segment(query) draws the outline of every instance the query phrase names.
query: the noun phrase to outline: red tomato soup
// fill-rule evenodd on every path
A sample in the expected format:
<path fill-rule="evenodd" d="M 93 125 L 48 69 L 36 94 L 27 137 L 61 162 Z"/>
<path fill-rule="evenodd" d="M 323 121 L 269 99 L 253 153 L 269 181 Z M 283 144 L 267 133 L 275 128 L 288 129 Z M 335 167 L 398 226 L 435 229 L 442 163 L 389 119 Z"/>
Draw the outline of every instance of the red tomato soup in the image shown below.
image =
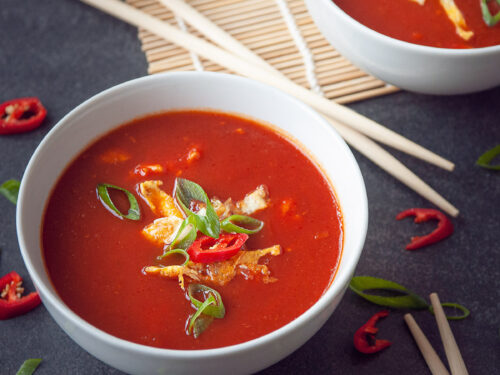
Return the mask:
<path fill-rule="evenodd" d="M 332 188 L 318 167 L 298 148 L 285 137 L 270 128 L 250 120 L 222 113 L 202 111 L 180 111 L 152 115 L 127 123 L 94 142 L 69 165 L 54 188 L 47 205 L 42 228 L 43 252 L 48 272 L 55 288 L 64 302 L 78 315 L 93 325 L 117 337 L 144 345 L 173 349 L 206 349 L 238 344 L 267 334 L 294 320 L 316 302 L 332 282 L 339 262 L 343 242 L 342 217 Z M 183 266 L 184 257 L 178 255 L 157 259 L 172 240 L 162 242 L 161 231 L 167 227 L 155 226 L 174 212 L 186 216 L 178 202 L 173 204 L 175 181 L 194 181 L 205 191 L 218 215 L 222 218 L 221 207 L 230 211 L 261 220 L 265 226 L 257 233 L 251 234 L 237 255 L 212 263 L 190 262 Z M 204 309 L 197 319 L 208 327 L 196 338 L 189 328 L 189 320 L 197 310 L 187 295 L 188 286 L 195 283 L 204 285 L 219 292 L 225 309 L 225 316 L 213 318 Z M 140 209 L 140 220 L 131 220 L 117 216 L 99 198 L 96 188 L 102 182 L 128 190 L 136 199 Z M 111 200 L 122 213 L 127 214 L 129 203 L 124 192 L 109 188 Z M 188 208 L 200 215 L 209 208 L 197 197 Z M 262 193 L 261 205 L 246 198 L 257 192 Z M 201 302 L 215 296 L 213 292 L 194 296 Z M 249 255 L 261 254 L 252 261 L 243 260 Z M 179 278 L 179 267 L 182 267 L 183 290 Z"/>
<path fill-rule="evenodd" d="M 397 39 L 411 43 L 444 48 L 474 48 L 500 45 L 500 22 L 492 26 L 488 26 L 483 18 L 480 0 L 369 0 L 332 0 L 336 4 L 352 17 L 364 25 L 378 32 Z M 488 8 L 491 15 L 495 15 L 500 10 L 500 6 L 496 0 L 488 0 Z"/>

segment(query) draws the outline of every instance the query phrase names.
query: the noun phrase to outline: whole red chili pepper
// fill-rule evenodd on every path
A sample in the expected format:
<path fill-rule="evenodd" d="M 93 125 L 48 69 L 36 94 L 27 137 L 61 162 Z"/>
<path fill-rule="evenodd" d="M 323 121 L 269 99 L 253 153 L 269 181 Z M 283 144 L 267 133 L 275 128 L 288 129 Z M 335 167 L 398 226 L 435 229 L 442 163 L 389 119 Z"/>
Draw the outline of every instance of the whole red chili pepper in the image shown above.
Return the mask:
<path fill-rule="evenodd" d="M 446 238 L 452 234 L 454 230 L 453 225 L 446 215 L 439 211 L 434 209 L 412 208 L 399 213 L 396 217 L 397 221 L 410 216 L 415 216 L 414 222 L 416 223 L 425 222 L 431 220 L 438 220 L 438 225 L 436 229 L 428 235 L 422 236 L 416 236 L 411 238 L 411 242 L 406 247 L 407 250 L 414 250 L 434 243 Z"/>
<path fill-rule="evenodd" d="M 213 262 L 226 260 L 237 254 L 249 236 L 243 233 L 237 233 L 235 234 L 221 234 L 218 240 L 208 236 L 203 236 L 193 242 L 191 246 L 187 250 L 191 260 L 195 262 L 206 263 L 213 263 Z"/>
<path fill-rule="evenodd" d="M 391 345 L 391 342 L 387 340 L 383 340 L 375 339 L 375 335 L 379 329 L 375 325 L 380 318 L 386 317 L 390 313 L 385 310 L 375 314 L 362 326 L 358 329 L 354 335 L 354 345 L 357 350 L 362 353 L 369 354 L 375 353 L 382 350 L 387 347 Z"/>
<path fill-rule="evenodd" d="M 39 99 L 30 97 L 28 98 L 24 98 L 14 99 L 0 104 L 0 134 L 9 134 L 29 131 L 39 126 L 46 116 L 47 112 L 41 103 Z"/>
<path fill-rule="evenodd" d="M 21 295 L 24 290 L 21 286 L 22 282 L 22 279 L 14 270 L 0 279 L 0 320 L 6 320 L 28 312 L 40 304 L 41 302 L 38 292 L 33 292 L 21 298 Z"/>

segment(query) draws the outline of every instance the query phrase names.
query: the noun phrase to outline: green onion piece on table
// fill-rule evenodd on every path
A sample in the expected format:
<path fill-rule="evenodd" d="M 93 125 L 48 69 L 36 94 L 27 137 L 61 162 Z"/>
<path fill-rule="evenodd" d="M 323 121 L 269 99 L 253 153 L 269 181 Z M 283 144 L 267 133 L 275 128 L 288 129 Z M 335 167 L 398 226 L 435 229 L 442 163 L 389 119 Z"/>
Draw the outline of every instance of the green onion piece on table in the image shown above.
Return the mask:
<path fill-rule="evenodd" d="M 30 375 L 34 373 L 42 360 L 43 359 L 27 359 L 21 366 L 17 372 L 16 375 Z"/>
<path fill-rule="evenodd" d="M 180 226 L 174 239 L 169 246 L 170 250 L 171 249 L 175 248 L 187 250 L 196 239 L 197 235 L 196 216 L 190 215 L 184 220 Z"/>
<path fill-rule="evenodd" d="M 212 322 L 205 320 L 201 320 L 202 323 L 195 324 L 200 316 L 209 305 L 215 304 L 215 299 L 211 294 L 208 299 L 204 301 L 200 307 L 197 310 L 191 317 L 189 323 L 188 332 L 189 334 L 193 333 L 194 337 L 197 338 L 208 326 Z"/>
<path fill-rule="evenodd" d="M 356 294 L 373 303 L 381 306 L 405 309 L 413 309 L 417 310 L 426 309 L 433 313 L 432 306 L 421 297 L 412 292 L 403 286 L 395 282 L 379 278 L 368 276 L 357 276 L 352 278 L 349 286 Z M 442 307 L 452 307 L 461 310 L 464 314 L 457 316 L 445 316 L 450 320 L 458 320 L 466 318 L 470 313 L 468 309 L 463 306 L 456 303 L 448 303 L 442 303 Z M 406 295 L 394 296 L 390 297 L 364 293 L 366 290 L 375 290 L 391 292 L 403 293 Z"/>
<path fill-rule="evenodd" d="M 491 27 L 496 25 L 500 20 L 500 11 L 499 11 L 494 15 L 492 15 L 491 11 L 490 11 L 488 3 L 491 2 L 495 1 L 495 0 L 481 0 L 481 3 L 480 3 L 483 19 L 487 26 Z M 500 0 L 496 0 L 496 2 L 500 5 Z"/>
<path fill-rule="evenodd" d="M 500 154 L 500 144 L 495 147 L 494 148 L 487 151 L 479 157 L 477 161 L 476 160 L 476 165 L 477 165 L 484 168 L 492 170 L 500 170 L 500 164 L 494 165 L 490 164 L 493 159 Z"/>
<path fill-rule="evenodd" d="M 462 311 L 462 315 L 446 315 L 447 319 L 450 320 L 461 320 L 466 318 L 470 315 L 470 311 L 466 308 L 458 303 L 453 303 L 445 302 L 440 304 L 446 308 L 450 308 L 457 309 L 461 311 Z M 429 305 L 429 311 L 433 314 L 434 314 L 433 307 Z"/>
<path fill-rule="evenodd" d="M 223 318 L 225 315 L 225 308 L 220 295 L 217 291 L 211 288 L 201 284 L 190 284 L 187 289 L 187 292 L 191 302 L 198 310 L 203 306 L 203 302 L 195 298 L 194 294 L 198 293 L 202 293 L 209 296 L 205 301 L 212 297 L 215 303 L 205 307 L 205 311 L 203 311 L 204 314 L 218 318 Z"/>
<path fill-rule="evenodd" d="M 356 276 L 358 277 L 353 277 L 350 283 L 350 289 L 360 296 L 369 301 L 378 305 L 389 307 L 397 308 L 420 309 L 424 309 L 428 308 L 428 304 L 425 300 L 398 283 L 378 278 L 367 276 Z M 384 290 L 404 293 L 407 295 L 393 296 L 381 296 L 364 293 L 367 290 Z"/>
<path fill-rule="evenodd" d="M 189 261 L 190 258 L 188 253 L 183 249 L 174 249 L 172 250 L 166 251 L 165 253 L 158 257 L 159 260 L 163 259 L 173 254 L 179 254 L 184 256 L 185 258 L 184 264 L 183 262 L 181 265 L 181 266 L 185 266 Z"/>
<path fill-rule="evenodd" d="M 0 186 L 0 194 L 4 195 L 6 198 L 14 204 L 17 204 L 18 195 L 20 186 L 20 181 L 12 179 L 6 181 L 1 185 Z"/>
<path fill-rule="evenodd" d="M 117 186 L 109 184 L 102 183 L 97 185 L 97 193 L 100 200 L 103 205 L 113 214 L 117 217 L 121 219 L 125 218 L 131 220 L 140 220 L 140 211 L 139 206 L 137 200 L 134 195 L 127 190 Z M 121 212 L 115 205 L 112 201 L 109 195 L 109 189 L 113 189 L 121 191 L 126 194 L 129 202 L 130 206 L 126 215 Z"/>
<path fill-rule="evenodd" d="M 232 233 L 237 233 L 254 234 L 260 231 L 264 227 L 264 222 L 254 218 L 248 216 L 240 215 L 232 215 L 225 219 L 221 223 L 221 227 L 225 232 Z"/>
<path fill-rule="evenodd" d="M 177 177 L 174 190 L 177 201 L 187 216 L 195 215 L 197 227 L 203 234 L 214 238 L 218 238 L 220 233 L 220 224 L 219 219 L 207 195 L 201 186 L 191 181 Z M 196 212 L 191 210 L 192 204 L 199 204 L 203 207 Z"/>

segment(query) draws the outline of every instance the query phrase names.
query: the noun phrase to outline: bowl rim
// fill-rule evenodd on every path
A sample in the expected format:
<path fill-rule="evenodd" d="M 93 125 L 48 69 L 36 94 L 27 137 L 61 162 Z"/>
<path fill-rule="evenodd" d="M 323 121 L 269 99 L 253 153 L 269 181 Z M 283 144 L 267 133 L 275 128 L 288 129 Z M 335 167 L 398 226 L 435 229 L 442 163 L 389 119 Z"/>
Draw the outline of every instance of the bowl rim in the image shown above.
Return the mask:
<path fill-rule="evenodd" d="M 359 166 L 350 149 L 338 133 L 313 109 L 299 100 L 271 86 L 246 78 L 229 74 L 206 72 L 167 72 L 133 79 L 111 87 L 89 98 L 74 108 L 55 124 L 42 140 L 31 157 L 22 177 L 16 213 L 16 224 L 18 240 L 21 253 L 27 269 L 35 287 L 41 292 L 42 300 L 46 300 L 53 307 L 66 319 L 94 338 L 114 348 L 139 352 L 147 355 L 165 358 L 196 358 L 219 357 L 247 350 L 271 343 L 318 316 L 336 297 L 342 295 L 342 286 L 348 284 L 361 255 L 366 236 L 368 224 L 368 204 L 365 184 Z M 363 212 L 363 220 L 359 223 L 361 236 L 354 241 L 353 248 L 357 252 L 347 264 L 346 271 L 341 274 L 337 271 L 334 280 L 317 301 L 308 309 L 294 320 L 275 330 L 257 338 L 237 344 L 217 348 L 188 350 L 159 348 L 140 344 L 117 337 L 102 330 L 89 323 L 74 312 L 61 300 L 53 286 L 47 286 L 33 264 L 27 246 L 24 233 L 23 220 L 24 212 L 28 210 L 25 206 L 23 197 L 28 194 L 27 177 L 33 173 L 35 163 L 44 149 L 48 147 L 52 140 L 65 126 L 90 108 L 97 102 L 110 96 L 115 96 L 136 86 L 166 79 L 188 75 L 200 79 L 207 77 L 221 80 L 228 79 L 236 81 L 238 85 L 255 86 L 261 90 L 271 90 L 278 95 L 285 96 L 303 111 L 307 111 L 312 118 L 316 117 L 315 122 L 330 134 L 338 143 L 346 157 L 355 167 L 353 173 L 356 177 L 362 194 L 360 206 Z M 339 262 L 340 267 L 345 249 L 344 244 Z M 99 133 L 96 137 L 104 135 L 106 131 Z"/>
<path fill-rule="evenodd" d="M 436 47 L 417 44 L 404 41 L 388 36 L 366 26 L 348 14 L 335 3 L 335 0 L 306 0 L 306 2 L 312 1 L 324 3 L 327 8 L 333 12 L 335 12 L 347 22 L 353 26 L 358 28 L 361 32 L 369 37 L 380 39 L 381 42 L 388 44 L 395 48 L 407 48 L 416 53 L 423 53 L 427 55 L 434 55 L 436 54 L 449 57 L 457 57 L 495 54 L 500 53 L 500 44 L 498 45 L 466 49 L 450 48 Z"/>

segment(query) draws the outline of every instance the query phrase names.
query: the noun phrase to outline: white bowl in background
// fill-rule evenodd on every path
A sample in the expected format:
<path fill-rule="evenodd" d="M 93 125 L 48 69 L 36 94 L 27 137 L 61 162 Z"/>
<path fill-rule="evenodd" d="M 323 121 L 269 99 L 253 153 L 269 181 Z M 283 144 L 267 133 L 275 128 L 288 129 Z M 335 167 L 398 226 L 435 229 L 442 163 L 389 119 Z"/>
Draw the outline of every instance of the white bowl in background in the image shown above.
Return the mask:
<path fill-rule="evenodd" d="M 22 179 L 17 210 L 17 228 L 20 247 L 26 266 L 46 308 L 64 331 L 80 346 L 99 359 L 123 371 L 134 374 L 194 374 L 200 371 L 210 374 L 239 374 L 256 372 L 273 364 L 291 353 L 304 343 L 325 323 L 343 296 L 360 256 L 366 235 L 368 214 L 366 193 L 361 173 L 351 152 L 339 135 L 330 127 L 326 121 L 309 107 L 276 89 L 251 80 L 224 74 L 191 72 L 187 73 L 169 73 L 141 78 L 118 85 L 91 98 L 67 114 L 46 136 L 33 155 Z M 278 330 L 256 339 L 236 345 L 208 350 L 175 350 L 154 348 L 122 340 L 92 326 L 67 307 L 52 286 L 43 261 L 41 247 L 41 225 L 46 203 L 55 184 L 67 165 L 89 144 L 112 129 L 133 119 L 150 113 L 175 109 L 200 109 L 205 108 L 239 114 L 272 124 L 297 139 L 322 168 L 334 187 L 344 219 L 344 247 L 338 271 L 334 281 L 327 291 L 314 305 L 298 318 Z"/>
<path fill-rule="evenodd" d="M 500 45 L 488 47 L 468 49 L 452 49 L 424 46 L 401 41 L 382 34 L 365 26 L 351 17 L 335 4 L 333 0 L 305 0 L 308 9 L 314 21 L 327 40 L 345 57 L 358 67 L 386 82 L 407 90 L 422 93 L 443 95 L 471 93 L 495 87 L 500 85 Z"/>

